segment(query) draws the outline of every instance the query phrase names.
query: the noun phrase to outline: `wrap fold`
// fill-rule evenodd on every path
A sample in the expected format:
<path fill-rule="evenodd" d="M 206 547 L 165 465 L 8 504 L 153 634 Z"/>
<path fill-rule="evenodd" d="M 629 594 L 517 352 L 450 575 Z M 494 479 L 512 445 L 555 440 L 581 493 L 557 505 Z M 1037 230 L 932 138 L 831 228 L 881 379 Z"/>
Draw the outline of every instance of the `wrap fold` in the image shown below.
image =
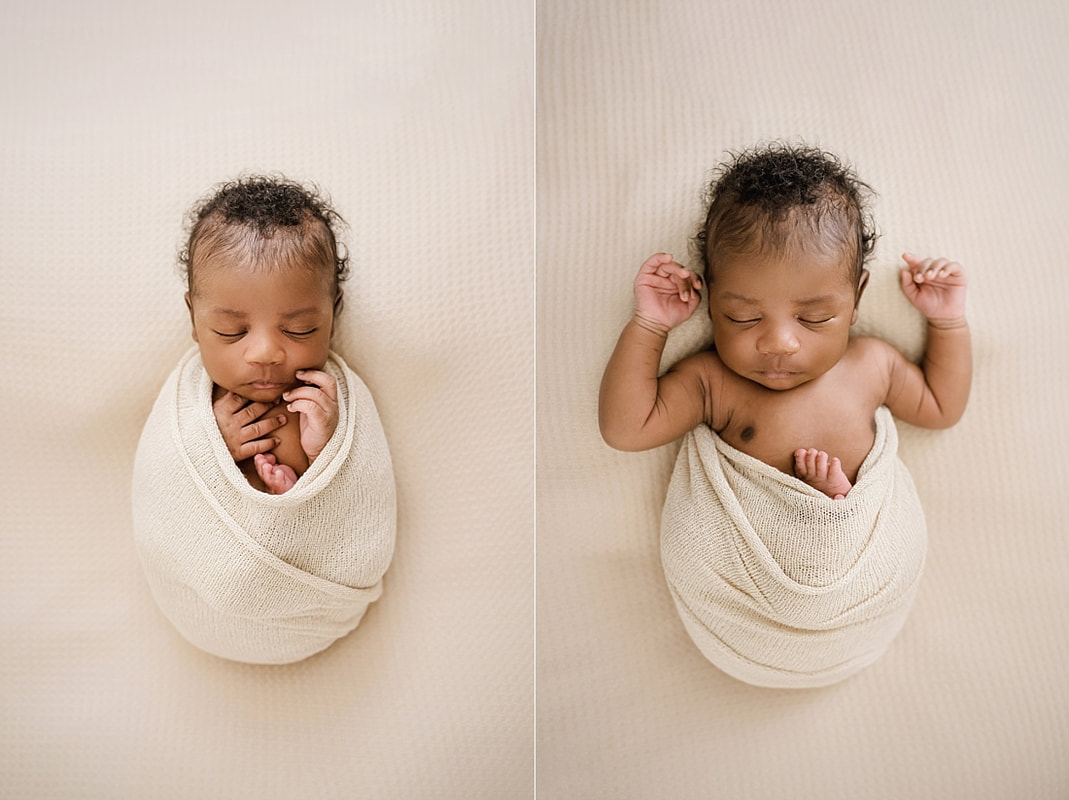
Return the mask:
<path fill-rule="evenodd" d="M 841 681 L 878 659 L 904 624 L 918 587 L 926 552 L 926 524 L 913 481 L 897 455 L 898 434 L 888 408 L 877 409 L 875 441 L 847 498 L 835 501 L 798 479 L 733 448 L 704 425 L 685 436 L 669 486 L 662 518 L 661 545 L 663 566 L 670 591 L 687 632 L 704 655 L 724 672 L 753 685 L 781 688 L 817 687 Z"/>
<path fill-rule="evenodd" d="M 382 578 L 393 556 L 397 507 L 392 466 L 384 434 L 371 394 L 357 375 L 333 352 L 323 369 L 338 381 L 339 422 L 320 455 L 287 493 L 273 497 L 251 487 L 229 453 L 213 415 L 211 400 L 212 384 L 195 347 L 184 356 L 163 386 L 142 432 L 135 461 L 132 494 L 135 542 L 151 591 L 162 612 L 189 642 L 216 656 L 249 663 L 278 664 L 300 660 L 322 650 L 354 629 L 382 590 Z"/>

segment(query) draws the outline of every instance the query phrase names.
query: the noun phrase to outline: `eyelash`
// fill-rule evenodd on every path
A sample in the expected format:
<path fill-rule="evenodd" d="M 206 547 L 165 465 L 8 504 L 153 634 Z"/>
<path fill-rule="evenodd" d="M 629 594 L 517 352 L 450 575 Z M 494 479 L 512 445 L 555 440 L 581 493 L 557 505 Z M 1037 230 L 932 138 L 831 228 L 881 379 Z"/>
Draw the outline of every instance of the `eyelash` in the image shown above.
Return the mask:
<path fill-rule="evenodd" d="M 306 338 L 314 334 L 319 329 L 312 329 L 307 331 L 282 331 L 288 336 L 301 339 Z M 215 334 L 224 339 L 235 341 L 245 335 L 245 331 L 234 333 L 226 333 L 219 331 L 214 331 Z"/>
<path fill-rule="evenodd" d="M 725 315 L 726 319 L 735 324 L 742 325 L 752 325 L 761 321 L 759 318 L 739 320 Z M 830 317 L 822 319 L 816 320 L 799 319 L 800 322 L 806 325 L 821 325 L 831 321 L 835 317 Z"/>

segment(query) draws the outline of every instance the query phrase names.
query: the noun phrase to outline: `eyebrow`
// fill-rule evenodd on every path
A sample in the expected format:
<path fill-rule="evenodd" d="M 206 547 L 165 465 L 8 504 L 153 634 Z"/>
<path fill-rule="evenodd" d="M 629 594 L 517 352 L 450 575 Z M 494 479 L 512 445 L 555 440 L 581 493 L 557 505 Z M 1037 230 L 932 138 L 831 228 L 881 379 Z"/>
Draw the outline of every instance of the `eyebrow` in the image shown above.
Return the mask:
<path fill-rule="evenodd" d="M 320 308 L 314 306 L 310 306 L 289 311 L 283 314 L 282 318 L 287 320 L 316 313 L 320 312 Z"/>
<path fill-rule="evenodd" d="M 817 305 L 833 301 L 837 298 L 833 295 L 822 295 L 794 302 L 800 306 L 810 306 Z M 721 299 L 739 301 L 751 305 L 760 305 L 759 300 L 732 292 L 725 292 L 720 295 Z"/>
<path fill-rule="evenodd" d="M 282 314 L 281 319 L 288 320 L 319 312 L 319 307 L 310 306 L 289 311 Z M 247 319 L 247 314 L 241 311 L 222 307 L 211 307 L 210 312 L 214 314 L 240 319 Z"/>

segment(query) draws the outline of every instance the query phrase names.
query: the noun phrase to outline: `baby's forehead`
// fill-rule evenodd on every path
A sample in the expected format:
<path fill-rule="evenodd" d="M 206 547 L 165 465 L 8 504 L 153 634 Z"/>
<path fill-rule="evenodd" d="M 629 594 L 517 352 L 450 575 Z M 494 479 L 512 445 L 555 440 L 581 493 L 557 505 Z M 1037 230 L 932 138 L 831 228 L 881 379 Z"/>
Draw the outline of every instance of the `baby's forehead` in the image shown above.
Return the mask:
<path fill-rule="evenodd" d="M 765 296 L 787 294 L 812 298 L 844 294 L 856 289 L 851 263 L 834 253 L 808 254 L 786 253 L 761 253 L 722 258 L 710 269 L 709 282 L 715 289 L 715 293 L 725 299 L 759 299 Z"/>
<path fill-rule="evenodd" d="M 281 265 L 252 261 L 241 258 L 229 258 L 223 253 L 194 263 L 190 272 L 190 292 L 202 305 L 221 305 L 225 307 L 235 307 L 234 303 L 258 305 L 263 292 L 269 292 L 272 298 L 302 298 L 301 305 L 320 305 L 330 308 L 335 298 L 332 275 L 323 265 L 309 264 L 289 264 Z"/>

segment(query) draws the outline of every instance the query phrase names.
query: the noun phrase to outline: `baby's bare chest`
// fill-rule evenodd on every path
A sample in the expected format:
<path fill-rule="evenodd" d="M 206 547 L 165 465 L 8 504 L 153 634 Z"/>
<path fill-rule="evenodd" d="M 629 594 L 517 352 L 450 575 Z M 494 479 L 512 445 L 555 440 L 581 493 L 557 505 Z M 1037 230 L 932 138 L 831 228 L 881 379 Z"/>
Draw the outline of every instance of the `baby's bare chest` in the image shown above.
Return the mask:
<path fill-rule="evenodd" d="M 798 389 L 780 393 L 763 391 L 753 392 L 736 406 L 727 423 L 718 433 L 728 444 L 788 474 L 793 474 L 794 454 L 797 449 L 815 448 L 840 459 L 845 472 L 852 482 L 875 440 L 875 404 L 862 395 L 852 392 L 819 391 L 815 386 L 809 392 Z"/>
<path fill-rule="evenodd" d="M 279 463 L 292 467 L 299 476 L 308 468 L 307 457 L 300 443 L 300 427 L 299 414 L 289 411 L 284 404 L 268 413 L 281 414 L 286 415 L 287 423 L 277 430 L 274 435 L 281 443 L 272 451 Z"/>

